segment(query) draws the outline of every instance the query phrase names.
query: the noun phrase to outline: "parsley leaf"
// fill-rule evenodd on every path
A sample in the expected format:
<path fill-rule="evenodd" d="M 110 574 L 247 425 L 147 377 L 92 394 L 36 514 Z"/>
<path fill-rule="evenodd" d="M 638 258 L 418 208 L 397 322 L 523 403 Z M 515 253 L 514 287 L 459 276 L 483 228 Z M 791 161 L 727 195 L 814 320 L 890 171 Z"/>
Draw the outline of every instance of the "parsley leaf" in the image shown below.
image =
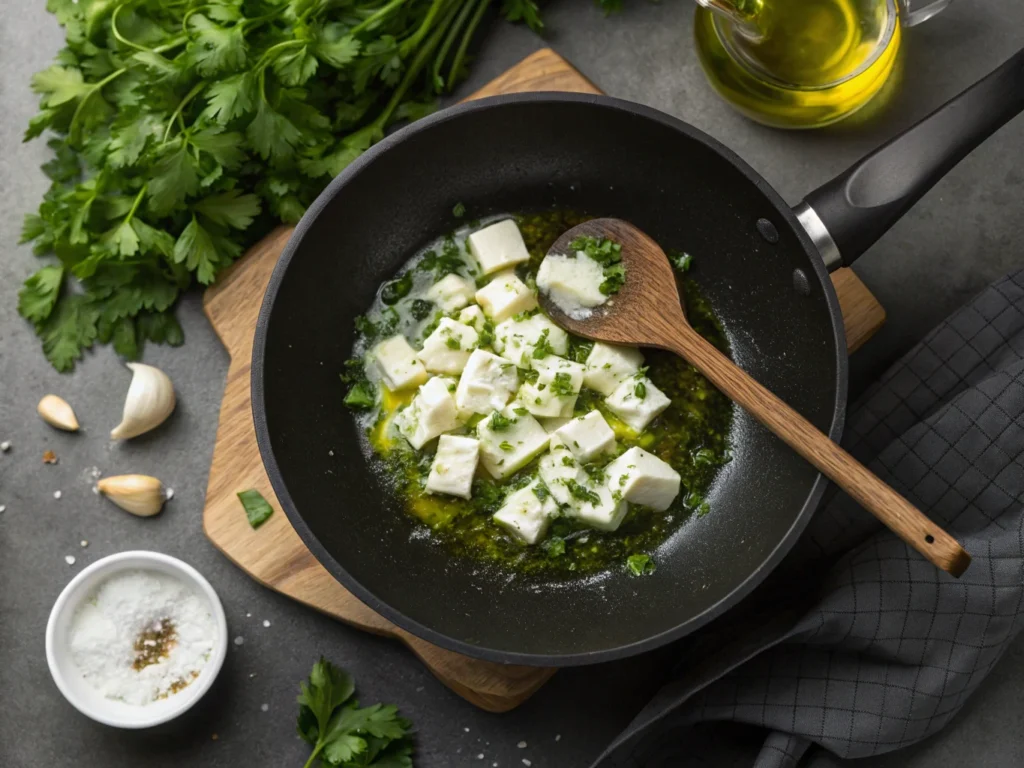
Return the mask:
<path fill-rule="evenodd" d="M 495 432 L 507 431 L 515 422 L 516 420 L 505 416 L 498 411 L 494 411 L 491 416 L 489 422 L 490 429 Z"/>
<path fill-rule="evenodd" d="M 656 569 L 656 565 L 649 555 L 643 554 L 635 554 L 628 556 L 626 564 L 628 569 L 632 575 L 637 576 L 648 575 L 653 574 Z"/>
<path fill-rule="evenodd" d="M 29 278 L 19 293 L 18 309 L 21 315 L 33 323 L 41 323 L 49 317 L 57 300 L 63 281 L 64 271 L 62 266 L 48 266 L 42 268 Z"/>
<path fill-rule="evenodd" d="M 590 490 L 573 479 L 568 479 L 566 482 L 567 487 L 573 497 L 579 500 L 593 504 L 600 504 L 600 498 L 597 493 Z"/>
<path fill-rule="evenodd" d="M 260 492 L 254 489 L 251 489 L 236 493 L 241 502 L 245 511 L 250 526 L 255 529 L 262 525 L 273 514 L 273 509 Z"/>
<path fill-rule="evenodd" d="M 669 250 L 667 254 L 671 263 L 677 271 L 685 273 L 692 267 L 693 257 L 689 254 L 685 252 L 676 250 Z"/>
<path fill-rule="evenodd" d="M 549 341 L 549 330 L 545 329 L 541 333 L 534 346 L 532 354 L 532 359 L 543 359 L 550 355 L 554 355 L 555 351 Z"/>
<path fill-rule="evenodd" d="M 554 376 L 553 380 L 550 385 L 551 393 L 557 396 L 569 396 L 575 394 L 575 388 L 570 374 L 565 372 L 557 372 Z"/>
<path fill-rule="evenodd" d="M 376 389 L 369 381 L 360 381 L 351 388 L 344 399 L 345 405 L 354 410 L 367 410 L 373 408 L 376 403 Z"/>
<path fill-rule="evenodd" d="M 322 658 L 313 666 L 309 679 L 300 683 L 299 710 L 297 729 L 300 736 L 314 748 L 304 768 L 310 768 L 318 761 L 327 766 L 375 766 L 379 768 L 411 768 L 412 743 L 410 736 L 410 723 L 399 716 L 395 706 L 376 704 L 362 709 L 352 697 L 355 690 L 354 682 L 346 672 Z"/>

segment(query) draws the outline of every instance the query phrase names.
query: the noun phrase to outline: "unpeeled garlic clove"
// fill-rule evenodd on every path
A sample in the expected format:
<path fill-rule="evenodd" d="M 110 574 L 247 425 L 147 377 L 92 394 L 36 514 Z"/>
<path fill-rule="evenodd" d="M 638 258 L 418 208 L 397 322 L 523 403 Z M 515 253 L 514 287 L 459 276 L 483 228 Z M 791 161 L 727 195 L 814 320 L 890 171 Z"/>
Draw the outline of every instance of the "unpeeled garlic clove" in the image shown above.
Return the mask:
<path fill-rule="evenodd" d="M 169 377 L 160 370 L 152 366 L 128 362 L 127 367 L 133 371 L 133 377 L 125 401 L 121 423 L 111 431 L 111 439 L 126 439 L 135 437 L 153 429 L 165 421 L 175 408 L 176 400 L 173 385 Z"/>
<path fill-rule="evenodd" d="M 37 412 L 44 421 L 54 427 L 62 430 L 74 432 L 79 430 L 79 423 L 71 406 L 64 400 L 58 396 L 49 393 L 41 399 L 37 406 Z"/>
<path fill-rule="evenodd" d="M 114 503 L 131 514 L 143 517 L 152 516 L 160 512 L 167 498 L 167 494 L 162 484 L 157 478 L 135 474 L 104 478 L 98 481 L 97 489 Z"/>

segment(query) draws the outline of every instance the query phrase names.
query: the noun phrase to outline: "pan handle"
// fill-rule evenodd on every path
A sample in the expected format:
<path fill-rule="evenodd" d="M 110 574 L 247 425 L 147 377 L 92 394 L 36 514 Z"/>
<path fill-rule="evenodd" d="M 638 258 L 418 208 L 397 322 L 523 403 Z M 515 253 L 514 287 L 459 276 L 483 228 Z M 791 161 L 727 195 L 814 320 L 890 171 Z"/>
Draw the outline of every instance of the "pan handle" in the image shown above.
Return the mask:
<path fill-rule="evenodd" d="M 830 270 L 851 264 L 886 232 L 936 183 L 968 154 L 992 134 L 1024 109 L 1024 53 L 1023 49 L 988 76 L 840 175 L 808 195 L 796 209 L 797 216 L 821 252 Z"/>

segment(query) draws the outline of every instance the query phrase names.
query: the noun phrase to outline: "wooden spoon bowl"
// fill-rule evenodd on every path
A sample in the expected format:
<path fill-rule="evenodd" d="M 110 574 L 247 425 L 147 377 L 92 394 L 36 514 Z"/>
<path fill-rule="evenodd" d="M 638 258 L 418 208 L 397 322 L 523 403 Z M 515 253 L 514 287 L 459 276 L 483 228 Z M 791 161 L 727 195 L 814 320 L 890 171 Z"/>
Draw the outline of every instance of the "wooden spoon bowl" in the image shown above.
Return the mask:
<path fill-rule="evenodd" d="M 623 287 L 609 301 L 583 318 L 570 317 L 541 291 L 540 303 L 554 322 L 570 332 L 592 340 L 630 346 L 654 347 L 676 353 L 696 368 L 722 392 L 743 408 L 937 567 L 959 578 L 972 561 L 969 555 L 956 540 L 773 393 L 766 389 L 693 329 L 688 322 L 672 266 L 660 246 L 640 229 L 617 218 L 592 219 L 567 231 L 549 248 L 549 255 L 571 254 L 570 242 L 581 236 L 609 239 L 621 245 L 626 277 Z"/>

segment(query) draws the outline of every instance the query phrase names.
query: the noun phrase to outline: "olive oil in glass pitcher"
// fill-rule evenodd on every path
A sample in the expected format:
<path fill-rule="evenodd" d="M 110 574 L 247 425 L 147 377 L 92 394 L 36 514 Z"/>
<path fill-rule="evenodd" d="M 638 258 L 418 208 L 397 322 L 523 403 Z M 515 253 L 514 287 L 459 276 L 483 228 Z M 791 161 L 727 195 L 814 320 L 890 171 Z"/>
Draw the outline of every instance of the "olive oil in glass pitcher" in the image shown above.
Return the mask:
<path fill-rule="evenodd" d="M 952 0 L 934 0 L 922 3 L 911 0 L 699 0 L 694 31 L 700 60 L 711 85 L 731 104 L 751 119 L 780 128 L 809 128 L 825 126 L 849 116 L 873 99 L 890 79 L 896 67 L 903 28 L 922 22 L 948 6 Z"/>

